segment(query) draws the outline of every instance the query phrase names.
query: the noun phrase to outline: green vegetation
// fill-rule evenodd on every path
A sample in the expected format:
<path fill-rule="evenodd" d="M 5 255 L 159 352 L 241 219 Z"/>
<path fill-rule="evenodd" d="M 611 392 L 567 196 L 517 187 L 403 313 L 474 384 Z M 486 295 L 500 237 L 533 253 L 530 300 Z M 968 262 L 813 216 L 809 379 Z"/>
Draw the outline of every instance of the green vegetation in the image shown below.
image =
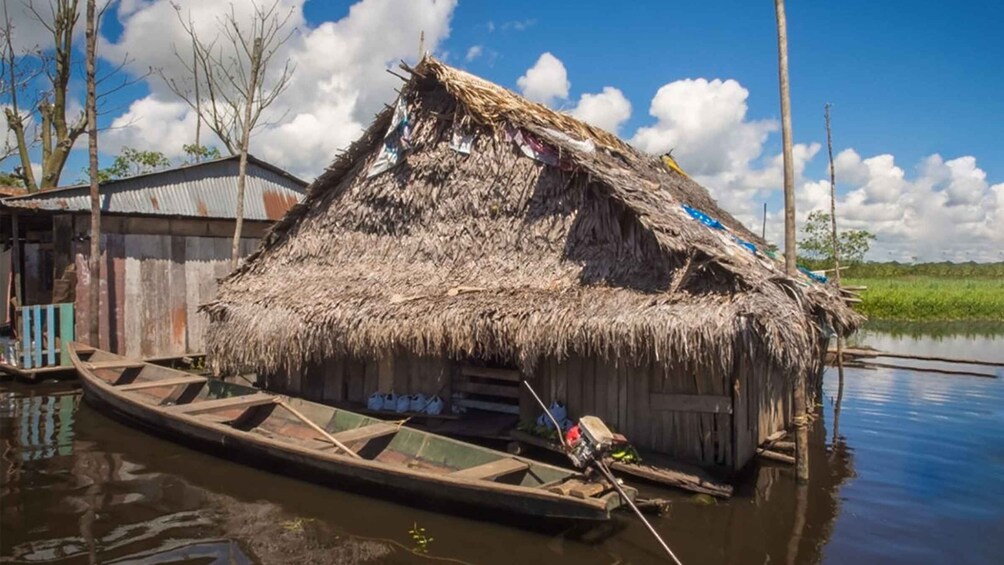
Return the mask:
<path fill-rule="evenodd" d="M 171 167 L 172 163 L 162 152 L 156 151 L 138 150 L 128 147 L 123 147 L 121 153 L 116 157 L 111 165 L 98 171 L 99 182 L 117 179 L 159 171 Z M 187 143 L 183 148 L 186 158 L 180 161 L 178 165 L 186 165 L 201 161 L 213 160 L 221 158 L 219 150 L 215 147 L 209 147 Z M 82 184 L 89 182 L 89 169 L 84 168 L 78 182 Z M 0 179 L 4 178 L 1 172 Z"/>
<path fill-rule="evenodd" d="M 799 263 L 814 271 L 833 267 L 832 227 L 830 214 L 817 210 L 810 213 L 802 229 L 803 237 L 798 241 Z M 841 265 L 848 265 L 860 263 L 869 250 L 872 241 L 876 239 L 875 235 L 863 230 L 844 230 L 838 232 L 837 240 Z"/>
<path fill-rule="evenodd" d="M 927 277 L 953 279 L 1004 279 L 1004 262 L 988 263 L 979 263 L 971 262 L 961 263 L 945 262 L 909 264 L 896 262 L 870 262 L 852 265 L 842 272 L 844 278 L 880 278 Z"/>
<path fill-rule="evenodd" d="M 856 309 L 870 318 L 884 320 L 1004 320 L 1004 277 L 983 277 L 958 274 L 950 277 L 938 276 L 901 276 L 891 275 L 880 278 L 845 278 L 842 283 L 847 286 L 868 286 L 862 293 L 862 302 Z M 993 272 L 993 264 L 974 269 L 980 272 Z M 924 266 L 917 265 L 910 268 L 919 268 Z M 996 263 L 998 270 L 1002 265 Z"/>

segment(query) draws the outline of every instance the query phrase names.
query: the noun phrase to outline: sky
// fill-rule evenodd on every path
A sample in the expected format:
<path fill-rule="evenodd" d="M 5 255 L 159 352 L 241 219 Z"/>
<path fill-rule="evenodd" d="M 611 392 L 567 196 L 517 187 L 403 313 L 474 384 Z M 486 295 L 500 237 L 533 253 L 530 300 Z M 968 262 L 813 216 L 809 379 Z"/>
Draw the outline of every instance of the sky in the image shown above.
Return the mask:
<path fill-rule="evenodd" d="M 436 0 L 363 0 L 356 2 L 280 0 L 296 31 L 278 56 L 296 65 L 291 85 L 271 109 L 271 122 L 252 137 L 252 152 L 309 180 L 318 175 L 337 153 L 358 137 L 377 111 L 393 100 L 400 81 L 385 71 L 401 60 L 415 61 L 422 31 L 425 49 L 452 64 L 613 132 L 641 150 L 656 153 L 672 150 L 680 165 L 711 192 L 720 204 L 752 228 L 760 227 L 763 203 L 768 204 L 767 237 L 779 242 L 783 230 L 776 23 L 770 0 L 707 0 L 703 2 L 600 2 Z M 1004 74 L 999 63 L 1004 53 L 1004 3 L 987 0 L 945 2 L 844 0 L 840 2 L 787 2 L 798 219 L 803 220 L 812 210 L 830 208 L 823 106 L 831 102 L 840 227 L 867 230 L 877 235 L 869 259 L 912 261 L 1004 261 L 1004 149 L 1000 138 L 1004 116 Z M 100 122 L 102 161 L 107 164 L 124 146 L 161 151 L 175 159 L 194 138 L 195 116 L 150 69 L 183 77 L 174 50 L 186 52 L 187 39 L 170 2 L 163 0 L 121 0 L 104 19 L 99 49 L 104 69 L 123 59 L 135 83 L 107 98 Z M 205 37 L 214 34 L 219 16 L 229 9 L 229 0 L 177 1 Z M 81 137 L 64 173 L 64 181 L 75 181 L 86 162 L 86 140 Z M 14 5 L 15 36 L 39 37 L 28 16 Z M 236 2 L 235 9 L 242 18 L 249 12 L 249 2 Z M 83 100 L 82 78 L 72 85 L 79 102 Z"/>

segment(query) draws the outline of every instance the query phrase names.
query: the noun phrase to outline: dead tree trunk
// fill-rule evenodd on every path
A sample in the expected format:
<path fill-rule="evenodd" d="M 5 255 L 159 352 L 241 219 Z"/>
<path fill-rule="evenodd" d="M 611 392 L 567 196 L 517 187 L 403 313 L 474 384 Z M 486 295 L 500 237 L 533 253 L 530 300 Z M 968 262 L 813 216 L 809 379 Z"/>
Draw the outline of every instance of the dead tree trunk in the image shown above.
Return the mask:
<path fill-rule="evenodd" d="M 98 171 L 96 103 L 96 0 L 87 0 L 86 11 L 86 114 L 88 134 L 88 143 L 90 187 L 91 223 L 89 267 L 89 344 L 94 347 L 99 347 L 100 321 L 100 207 Z"/>

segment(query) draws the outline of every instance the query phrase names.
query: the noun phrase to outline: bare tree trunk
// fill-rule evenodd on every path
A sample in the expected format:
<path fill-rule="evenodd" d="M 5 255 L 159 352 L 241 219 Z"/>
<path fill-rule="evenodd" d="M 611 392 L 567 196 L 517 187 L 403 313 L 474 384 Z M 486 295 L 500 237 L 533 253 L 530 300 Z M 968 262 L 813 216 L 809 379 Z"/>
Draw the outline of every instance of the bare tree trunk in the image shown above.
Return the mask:
<path fill-rule="evenodd" d="M 96 107 L 96 0 L 87 0 L 86 11 L 86 111 L 88 135 L 91 216 L 90 253 L 88 264 L 90 276 L 89 293 L 89 344 L 94 347 L 99 347 L 100 309 L 100 206 L 98 174 Z"/>
<path fill-rule="evenodd" d="M 240 243 L 244 211 L 244 203 L 246 180 L 246 174 L 252 114 L 254 99 L 257 88 L 262 56 L 262 43 L 261 39 L 256 38 L 252 52 L 250 66 L 251 76 L 244 111 L 244 124 L 240 144 L 240 154 L 235 224 L 235 228 L 232 245 L 231 269 L 236 269 L 240 258 Z"/>
<path fill-rule="evenodd" d="M 824 108 L 829 160 L 831 207 L 831 241 L 834 266 L 834 280 L 838 290 L 841 285 L 840 258 L 835 206 L 836 196 L 835 172 L 830 113 L 830 104 L 826 104 Z M 839 421 L 844 385 L 843 344 L 843 337 L 838 331 L 836 337 L 837 363 L 839 384 L 837 401 L 834 410 L 834 429 L 833 442 L 837 441 L 839 426 Z"/>
<path fill-rule="evenodd" d="M 196 106 L 196 111 L 197 119 L 195 135 L 195 162 L 198 163 L 201 161 L 201 140 L 200 138 L 202 117 L 201 112 L 201 104 L 199 90 L 198 65 L 198 59 L 196 47 L 196 39 L 193 32 L 192 40 L 193 54 L 193 61 L 194 95 Z M 191 24 L 193 31 L 194 29 L 194 24 Z"/>
<path fill-rule="evenodd" d="M 777 23 L 779 72 L 782 128 L 784 183 L 785 225 L 785 267 L 789 276 L 796 276 L 796 250 L 794 180 L 792 152 L 792 134 L 788 64 L 786 20 L 783 0 L 775 0 L 775 6 Z"/>
<path fill-rule="evenodd" d="M 793 277 L 797 274 L 796 258 L 794 178 L 792 151 L 792 135 L 789 80 L 788 75 L 786 19 L 783 0 L 775 0 L 777 24 L 779 73 L 782 127 L 784 178 L 785 224 L 785 267 L 788 275 Z M 806 402 L 806 373 L 795 377 L 793 392 L 793 402 L 796 442 L 796 476 L 799 481 L 808 481 L 809 474 L 807 446 L 808 440 Z"/>

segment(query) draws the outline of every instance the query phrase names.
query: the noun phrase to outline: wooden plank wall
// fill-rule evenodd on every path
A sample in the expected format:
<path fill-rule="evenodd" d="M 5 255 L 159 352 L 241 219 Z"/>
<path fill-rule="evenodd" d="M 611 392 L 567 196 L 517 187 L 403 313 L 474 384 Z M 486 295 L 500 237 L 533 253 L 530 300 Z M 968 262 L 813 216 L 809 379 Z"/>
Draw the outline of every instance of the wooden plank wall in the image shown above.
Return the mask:
<path fill-rule="evenodd" d="M 204 352 L 204 335 L 207 321 L 196 311 L 199 305 L 215 297 L 217 280 L 229 273 L 230 238 L 182 235 L 109 233 L 102 235 L 100 347 L 129 357 L 153 357 L 178 356 Z M 87 336 L 89 329 L 90 311 L 88 298 L 90 277 L 87 264 L 89 242 L 74 242 L 73 255 L 77 273 L 76 302 L 76 330 L 79 336 Z M 254 238 L 241 238 L 241 253 L 246 256 L 256 248 L 258 240 Z"/>
<path fill-rule="evenodd" d="M 350 356 L 328 359 L 319 363 L 311 363 L 306 369 L 288 377 L 276 376 L 270 377 L 268 381 L 270 389 L 316 401 L 334 404 L 344 402 L 364 404 L 373 392 L 404 394 L 409 395 L 419 393 L 429 396 L 437 394 L 448 401 L 450 394 L 449 387 L 452 363 L 442 358 L 416 356 L 401 352 L 390 358 L 376 360 L 365 360 Z"/>
<path fill-rule="evenodd" d="M 557 400 L 565 403 L 572 419 L 587 415 L 598 416 L 616 431 L 625 434 L 632 443 L 640 448 L 667 454 L 677 459 L 706 465 L 733 466 L 731 387 L 730 376 L 722 372 L 698 371 L 684 363 L 671 364 L 667 367 L 659 363 L 639 363 L 629 360 L 606 360 L 576 356 L 561 362 L 549 359 L 541 363 L 535 376 L 536 386 L 547 403 Z"/>

